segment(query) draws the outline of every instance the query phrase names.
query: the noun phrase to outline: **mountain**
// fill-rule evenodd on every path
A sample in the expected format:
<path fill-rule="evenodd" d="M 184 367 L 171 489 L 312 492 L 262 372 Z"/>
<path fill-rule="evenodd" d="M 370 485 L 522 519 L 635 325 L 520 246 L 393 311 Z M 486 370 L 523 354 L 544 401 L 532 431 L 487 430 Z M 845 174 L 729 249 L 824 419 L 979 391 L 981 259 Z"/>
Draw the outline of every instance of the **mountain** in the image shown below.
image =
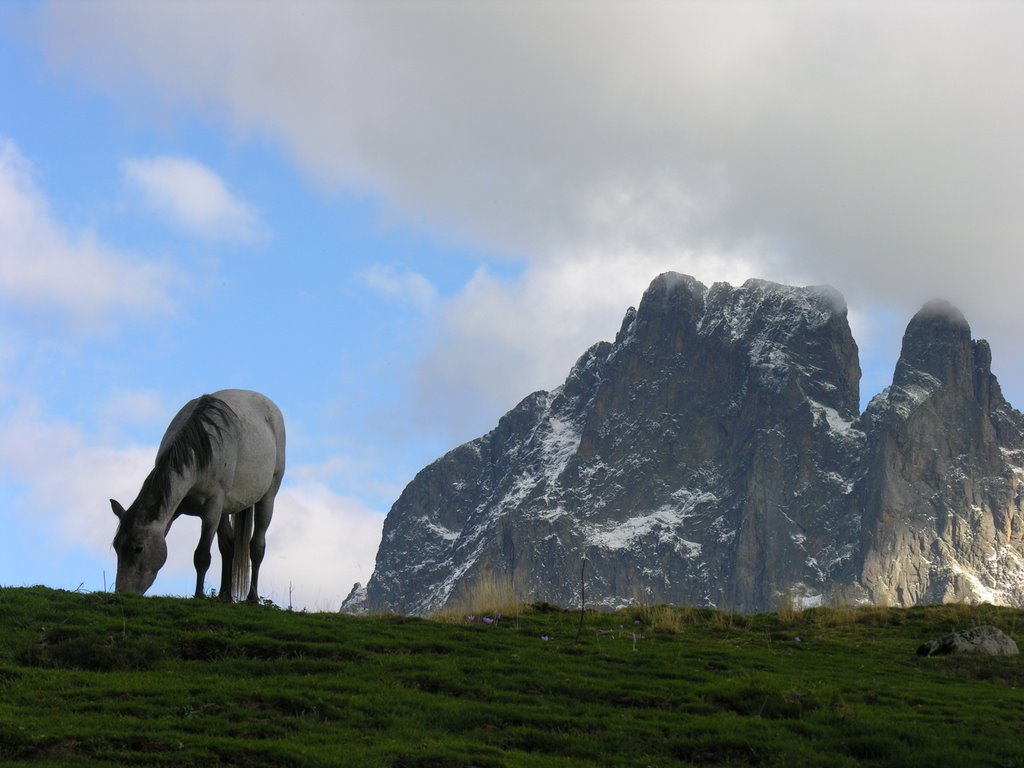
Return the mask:
<path fill-rule="evenodd" d="M 456 448 L 418 473 L 390 510 L 364 602 L 369 609 L 425 614 L 468 595 L 480 581 L 511 581 L 522 599 L 579 605 L 582 559 L 586 558 L 586 604 L 610 608 L 635 600 L 709 606 L 747 612 L 774 609 L 782 598 L 807 606 L 827 600 L 872 601 L 896 605 L 961 600 L 1024 604 L 1024 551 L 1021 510 L 1024 476 L 1024 417 L 1006 403 L 993 374 L 988 344 L 972 340 L 964 317 L 948 304 L 930 303 L 909 323 L 892 385 L 859 414 L 859 361 L 843 297 L 831 287 L 798 288 L 752 279 L 739 288 L 719 282 L 708 288 L 691 277 L 670 273 L 655 278 L 636 309 L 629 308 L 614 343 L 598 342 L 579 359 L 560 388 L 530 394 L 486 435 Z"/>

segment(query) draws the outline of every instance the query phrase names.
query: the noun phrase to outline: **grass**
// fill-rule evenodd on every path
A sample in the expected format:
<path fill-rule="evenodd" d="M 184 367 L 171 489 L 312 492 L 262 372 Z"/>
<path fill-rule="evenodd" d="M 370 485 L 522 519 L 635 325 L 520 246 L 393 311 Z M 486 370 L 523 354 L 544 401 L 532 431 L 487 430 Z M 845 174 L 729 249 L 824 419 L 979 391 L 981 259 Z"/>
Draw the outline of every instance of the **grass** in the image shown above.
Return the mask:
<path fill-rule="evenodd" d="M 713 611 L 656 607 L 586 615 L 580 642 L 574 642 L 579 614 L 543 605 L 521 608 L 514 621 L 459 623 L 402 618 L 290 613 L 268 606 L 225 605 L 217 601 L 70 593 L 37 588 L 0 590 L 0 763 L 7 765 L 118 766 L 659 766 L 678 765 L 839 766 L 1024 765 L 1024 665 L 1018 658 L 918 658 L 918 644 L 955 629 L 993 623 L 1013 635 L 1024 626 L 1024 610 L 961 606 L 902 609 L 811 608 L 792 615 L 731 616 Z"/>

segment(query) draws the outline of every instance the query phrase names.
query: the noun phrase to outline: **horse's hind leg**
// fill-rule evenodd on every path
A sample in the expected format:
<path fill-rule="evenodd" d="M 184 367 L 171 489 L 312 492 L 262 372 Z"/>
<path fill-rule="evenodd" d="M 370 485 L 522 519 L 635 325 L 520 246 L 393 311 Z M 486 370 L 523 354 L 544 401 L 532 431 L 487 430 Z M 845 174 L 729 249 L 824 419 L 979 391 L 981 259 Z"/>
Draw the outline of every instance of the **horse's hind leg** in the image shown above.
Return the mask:
<path fill-rule="evenodd" d="M 217 531 L 217 541 L 222 563 L 222 575 L 219 594 L 220 599 L 230 601 L 232 597 L 232 575 L 234 531 L 230 521 L 230 515 L 222 514 Z"/>
<path fill-rule="evenodd" d="M 264 557 L 266 546 L 266 532 L 272 519 L 276 490 L 274 489 L 263 498 L 255 504 L 253 530 L 250 546 L 251 570 L 250 586 L 247 601 L 253 603 L 258 601 L 258 577 L 261 563 Z"/>

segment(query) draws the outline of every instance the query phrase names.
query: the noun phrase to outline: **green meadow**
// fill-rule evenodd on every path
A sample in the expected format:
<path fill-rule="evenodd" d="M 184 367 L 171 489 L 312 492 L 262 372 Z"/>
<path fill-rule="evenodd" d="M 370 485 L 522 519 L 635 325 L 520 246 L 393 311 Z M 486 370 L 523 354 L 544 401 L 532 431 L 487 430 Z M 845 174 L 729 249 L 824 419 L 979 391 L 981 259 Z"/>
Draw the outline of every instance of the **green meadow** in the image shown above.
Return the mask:
<path fill-rule="evenodd" d="M 1021 643 L 1024 621 L 1022 610 L 958 605 L 908 609 L 839 607 L 749 617 L 703 610 L 644 607 L 608 614 L 572 612 L 545 605 L 523 606 L 496 620 L 494 613 L 426 620 L 389 616 L 358 617 L 188 599 L 74 593 L 38 588 L 0 588 L 0 761 L 3 765 L 118 766 L 735 766 L 1024 766 L 1024 665 L 1019 658 L 924 658 L 914 655 L 919 643 L 957 629 L 994 623 Z"/>

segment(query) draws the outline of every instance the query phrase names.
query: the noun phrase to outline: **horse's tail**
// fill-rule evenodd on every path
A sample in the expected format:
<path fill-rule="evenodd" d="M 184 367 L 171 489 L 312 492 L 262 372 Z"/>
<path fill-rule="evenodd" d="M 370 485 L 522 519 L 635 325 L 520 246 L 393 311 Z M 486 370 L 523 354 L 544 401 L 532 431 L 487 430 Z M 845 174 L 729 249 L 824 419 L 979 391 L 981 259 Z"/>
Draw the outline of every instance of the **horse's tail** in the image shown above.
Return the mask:
<path fill-rule="evenodd" d="M 232 565 L 232 591 L 234 599 L 240 601 L 246 599 L 249 591 L 250 567 L 250 544 L 253 530 L 254 508 L 250 507 L 235 513 L 234 550 Z"/>

